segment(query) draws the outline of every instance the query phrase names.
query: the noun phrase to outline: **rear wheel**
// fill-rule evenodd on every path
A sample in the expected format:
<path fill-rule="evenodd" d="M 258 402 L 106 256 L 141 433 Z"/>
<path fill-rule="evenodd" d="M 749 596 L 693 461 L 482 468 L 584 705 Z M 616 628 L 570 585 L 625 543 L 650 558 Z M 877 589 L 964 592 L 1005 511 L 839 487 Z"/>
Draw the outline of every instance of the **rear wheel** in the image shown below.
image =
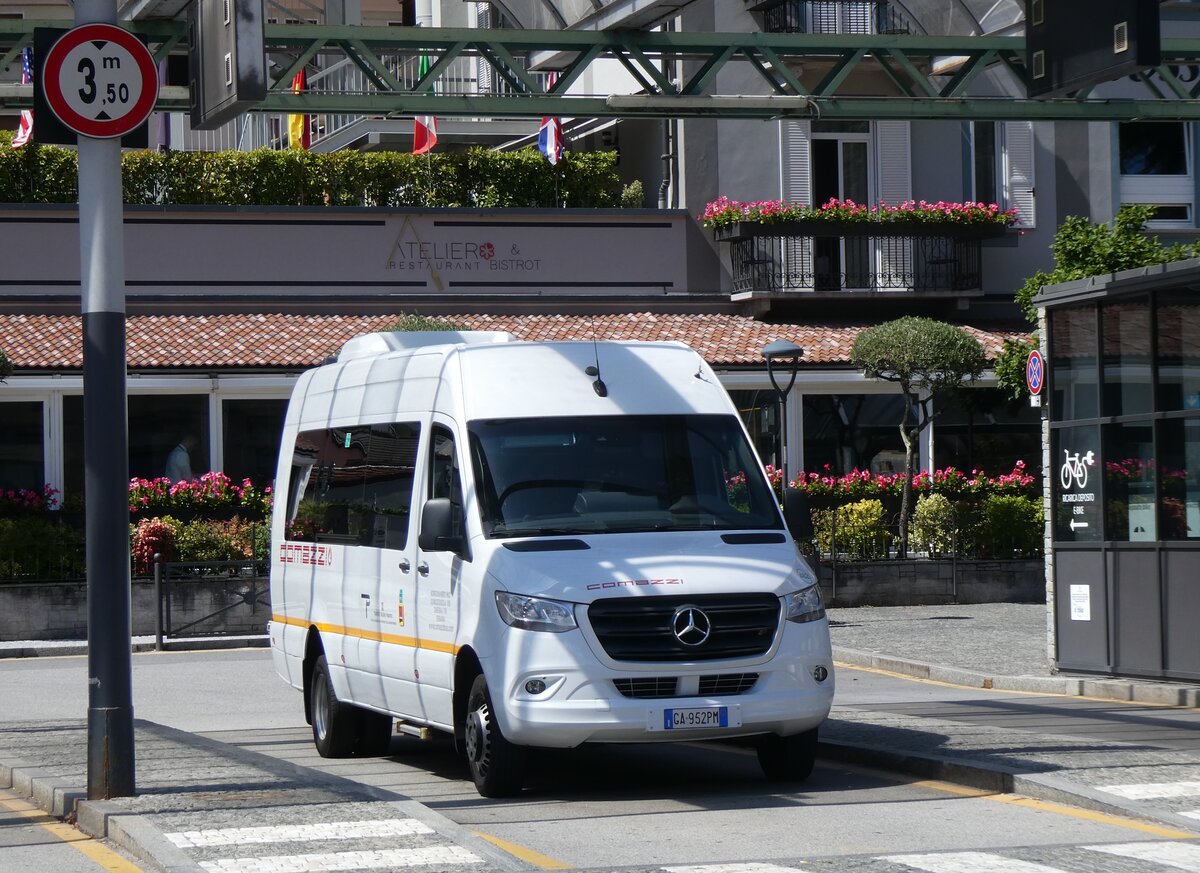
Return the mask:
<path fill-rule="evenodd" d="M 779 782 L 802 782 L 809 777 L 814 767 L 817 750 L 817 728 L 805 732 L 785 737 L 772 734 L 760 737 L 757 744 L 757 756 L 764 774 L 768 780 Z"/>
<path fill-rule="evenodd" d="M 464 730 L 464 744 L 472 778 L 480 795 L 486 797 L 507 797 L 518 794 L 524 784 L 525 749 L 511 743 L 504 737 L 496 720 L 489 690 L 484 676 L 480 674 L 475 678 L 469 695 Z"/>
<path fill-rule="evenodd" d="M 348 705 L 337 699 L 329 674 L 329 670 L 325 655 L 320 655 L 313 668 L 310 693 L 310 717 L 315 745 L 320 755 L 327 758 L 341 758 L 353 755 L 356 738 L 357 713 Z"/>

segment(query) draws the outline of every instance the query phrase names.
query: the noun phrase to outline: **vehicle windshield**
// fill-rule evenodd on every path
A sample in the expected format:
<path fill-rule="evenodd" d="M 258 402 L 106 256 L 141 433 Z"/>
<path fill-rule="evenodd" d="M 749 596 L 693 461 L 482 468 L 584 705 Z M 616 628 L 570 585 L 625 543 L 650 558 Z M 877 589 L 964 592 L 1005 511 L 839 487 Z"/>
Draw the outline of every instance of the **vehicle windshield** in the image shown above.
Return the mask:
<path fill-rule="evenodd" d="M 540 536 L 649 531 L 782 529 L 778 503 L 769 489 L 737 419 L 731 415 L 612 416 L 482 420 L 469 424 L 471 454 L 485 534 L 490 537 Z"/>

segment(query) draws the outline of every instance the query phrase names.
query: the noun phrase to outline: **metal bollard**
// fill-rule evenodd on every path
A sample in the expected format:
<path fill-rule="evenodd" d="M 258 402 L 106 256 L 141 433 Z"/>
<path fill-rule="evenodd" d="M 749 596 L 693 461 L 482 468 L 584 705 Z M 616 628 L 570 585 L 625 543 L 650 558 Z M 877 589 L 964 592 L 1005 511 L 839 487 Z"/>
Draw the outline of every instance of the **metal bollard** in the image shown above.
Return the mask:
<path fill-rule="evenodd" d="M 163 610 L 162 587 L 162 566 L 160 553 L 155 553 L 153 557 L 154 577 L 154 591 L 156 607 L 155 616 L 155 645 L 156 651 L 164 651 L 163 634 Z"/>

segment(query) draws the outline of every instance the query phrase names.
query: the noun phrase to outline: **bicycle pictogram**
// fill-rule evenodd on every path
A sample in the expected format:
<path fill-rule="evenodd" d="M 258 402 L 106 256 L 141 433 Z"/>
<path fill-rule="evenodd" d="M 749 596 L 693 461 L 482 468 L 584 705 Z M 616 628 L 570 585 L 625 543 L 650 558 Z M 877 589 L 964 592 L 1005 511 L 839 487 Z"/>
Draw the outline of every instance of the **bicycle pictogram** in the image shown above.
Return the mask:
<path fill-rule="evenodd" d="M 1086 487 L 1088 476 L 1088 468 L 1094 464 L 1094 452 L 1090 451 L 1081 457 L 1079 452 L 1072 453 L 1064 448 L 1065 460 L 1060 470 L 1060 481 L 1062 488 L 1069 489 L 1073 480 L 1078 488 Z"/>

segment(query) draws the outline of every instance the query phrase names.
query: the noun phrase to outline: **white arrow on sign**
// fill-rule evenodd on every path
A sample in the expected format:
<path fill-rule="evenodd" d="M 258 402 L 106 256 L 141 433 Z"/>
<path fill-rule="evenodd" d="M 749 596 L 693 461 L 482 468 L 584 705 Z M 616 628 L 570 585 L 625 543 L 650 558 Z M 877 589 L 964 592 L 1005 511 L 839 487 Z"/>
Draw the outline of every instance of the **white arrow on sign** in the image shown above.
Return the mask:
<path fill-rule="evenodd" d="M 1080 522 L 1073 518 L 1072 518 L 1069 525 L 1072 531 L 1074 531 L 1079 528 L 1086 528 L 1089 526 L 1087 522 Z"/>

